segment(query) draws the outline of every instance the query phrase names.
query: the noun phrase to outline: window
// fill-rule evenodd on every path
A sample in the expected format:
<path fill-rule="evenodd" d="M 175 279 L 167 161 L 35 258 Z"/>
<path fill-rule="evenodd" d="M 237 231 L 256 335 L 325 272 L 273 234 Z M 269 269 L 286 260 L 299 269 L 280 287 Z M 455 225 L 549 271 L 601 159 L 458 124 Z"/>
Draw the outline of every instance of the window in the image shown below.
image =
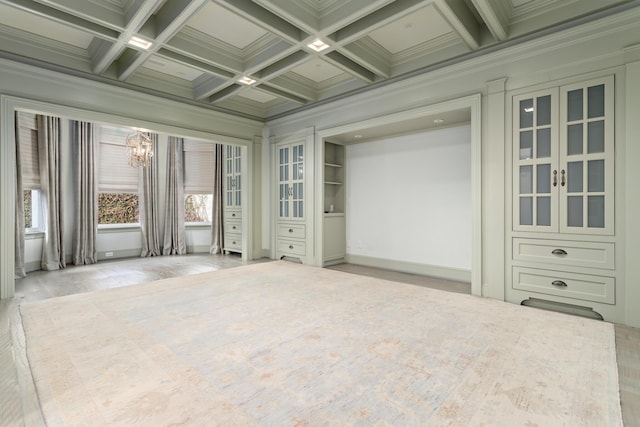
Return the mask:
<path fill-rule="evenodd" d="M 44 209 L 41 203 L 42 199 L 40 189 L 40 179 L 38 149 L 38 136 L 36 118 L 35 113 L 19 112 L 17 117 L 20 146 L 20 154 L 22 178 L 24 210 L 25 231 L 44 231 Z"/>
<path fill-rule="evenodd" d="M 126 138 L 132 131 L 127 129 L 103 126 L 101 130 L 99 149 L 98 196 L 98 224 L 102 225 L 109 224 L 139 224 L 138 185 L 139 168 L 131 167 L 128 163 L 128 158 L 125 144 Z"/>
<path fill-rule="evenodd" d="M 135 224 L 139 223 L 139 216 L 138 195 L 131 193 L 110 193 L 100 192 L 98 195 L 98 224 Z"/>
<path fill-rule="evenodd" d="M 185 222 L 198 223 L 211 223 L 213 200 L 214 156 L 214 149 L 215 145 L 211 143 L 185 140 L 183 145 L 184 155 L 184 181 L 185 203 Z"/>
<path fill-rule="evenodd" d="M 23 191 L 24 212 L 25 230 L 32 232 L 44 231 L 44 219 L 41 192 L 37 189 L 27 189 Z"/>
<path fill-rule="evenodd" d="M 213 194 L 185 194 L 185 223 L 211 223 L 212 218 Z"/>

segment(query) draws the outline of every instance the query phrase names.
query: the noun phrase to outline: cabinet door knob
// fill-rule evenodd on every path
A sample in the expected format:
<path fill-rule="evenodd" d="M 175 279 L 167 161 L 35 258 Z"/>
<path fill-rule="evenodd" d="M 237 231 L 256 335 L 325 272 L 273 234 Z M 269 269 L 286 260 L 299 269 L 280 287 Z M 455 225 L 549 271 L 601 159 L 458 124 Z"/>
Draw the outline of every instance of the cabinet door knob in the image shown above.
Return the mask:
<path fill-rule="evenodd" d="M 289 249 L 293 249 L 295 247 L 293 245 L 289 245 Z"/>
<path fill-rule="evenodd" d="M 555 280 L 551 283 L 553 286 L 562 287 L 567 287 L 567 284 L 563 281 L 559 280 Z"/>
<path fill-rule="evenodd" d="M 557 255 L 567 255 L 567 252 L 565 250 L 557 248 L 557 249 L 552 250 L 552 254 Z"/>
<path fill-rule="evenodd" d="M 233 212 L 232 217 L 235 217 L 237 215 L 234 213 Z"/>
<path fill-rule="evenodd" d="M 293 229 L 290 228 L 288 231 L 289 233 L 293 233 Z"/>

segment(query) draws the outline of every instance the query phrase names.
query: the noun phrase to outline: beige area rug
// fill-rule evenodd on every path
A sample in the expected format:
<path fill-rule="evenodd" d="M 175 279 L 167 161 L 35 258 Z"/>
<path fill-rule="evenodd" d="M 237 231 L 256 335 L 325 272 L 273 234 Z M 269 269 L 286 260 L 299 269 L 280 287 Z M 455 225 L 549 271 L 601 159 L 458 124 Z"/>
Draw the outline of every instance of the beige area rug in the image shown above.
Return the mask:
<path fill-rule="evenodd" d="M 301 426 L 310 425 L 479 426 L 622 426 L 613 328 L 611 324 L 489 300 L 279 261 L 24 304 L 21 308 L 29 360 L 44 415 L 49 426 Z"/>

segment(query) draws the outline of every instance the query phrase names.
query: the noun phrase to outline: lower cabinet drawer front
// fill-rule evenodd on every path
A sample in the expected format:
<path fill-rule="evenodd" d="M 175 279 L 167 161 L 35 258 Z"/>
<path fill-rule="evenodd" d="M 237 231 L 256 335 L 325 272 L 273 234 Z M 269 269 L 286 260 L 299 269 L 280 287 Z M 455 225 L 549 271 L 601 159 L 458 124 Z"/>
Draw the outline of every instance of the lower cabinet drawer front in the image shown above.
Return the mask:
<path fill-rule="evenodd" d="M 224 216 L 225 220 L 231 220 L 236 219 L 241 220 L 242 218 L 242 210 L 240 209 L 228 209 L 224 210 Z"/>
<path fill-rule="evenodd" d="M 241 221 L 225 221 L 224 225 L 224 229 L 225 233 L 241 233 L 241 229 L 242 225 Z"/>
<path fill-rule="evenodd" d="M 278 240 L 278 252 L 281 254 L 288 254 L 295 255 L 304 256 L 306 252 L 305 247 L 305 241 L 298 241 Z"/>
<path fill-rule="evenodd" d="M 569 298 L 602 303 L 615 304 L 615 278 L 611 277 L 598 276 L 548 270 L 519 267 L 513 267 L 513 280 L 512 285 L 514 289 L 554 295 Z"/>
<path fill-rule="evenodd" d="M 282 237 L 297 238 L 304 239 L 306 235 L 306 230 L 304 224 L 278 224 L 277 229 L 277 236 Z"/>
<path fill-rule="evenodd" d="M 241 250 L 242 244 L 242 239 L 241 234 L 225 233 L 224 240 L 224 245 L 225 249 L 228 249 Z"/>
<path fill-rule="evenodd" d="M 614 250 L 616 246 L 612 243 L 590 242 L 582 242 L 555 240 L 513 238 L 513 259 L 520 261 L 542 262 L 563 265 L 568 265 L 581 267 L 611 269 L 615 269 L 615 255 Z"/>

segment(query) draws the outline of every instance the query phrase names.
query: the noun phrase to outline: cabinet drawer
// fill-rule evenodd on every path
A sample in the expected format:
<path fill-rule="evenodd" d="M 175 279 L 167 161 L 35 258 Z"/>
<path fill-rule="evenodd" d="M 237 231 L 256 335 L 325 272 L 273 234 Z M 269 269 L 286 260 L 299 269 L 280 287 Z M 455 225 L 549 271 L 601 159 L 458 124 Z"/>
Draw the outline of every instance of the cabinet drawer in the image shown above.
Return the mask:
<path fill-rule="evenodd" d="M 225 220 L 229 220 L 238 219 L 238 220 L 242 219 L 242 210 L 240 209 L 229 209 L 224 211 L 224 218 Z"/>
<path fill-rule="evenodd" d="M 279 254 L 283 255 L 288 254 L 295 255 L 304 256 L 306 252 L 305 247 L 305 242 L 303 241 L 278 240 L 277 246 Z"/>
<path fill-rule="evenodd" d="M 590 275 L 520 267 L 513 267 L 512 287 L 515 289 L 571 298 L 602 303 L 615 304 L 615 278 L 609 277 Z"/>
<path fill-rule="evenodd" d="M 224 248 L 227 249 L 241 250 L 242 246 L 242 239 L 240 234 L 229 233 L 225 233 L 224 238 Z"/>
<path fill-rule="evenodd" d="M 304 224 L 278 224 L 277 229 L 277 237 L 284 237 L 299 238 L 304 239 L 306 236 L 306 229 Z"/>
<path fill-rule="evenodd" d="M 234 233 L 241 234 L 242 230 L 241 225 L 242 225 L 241 221 L 233 221 L 229 220 L 231 221 L 225 221 L 224 225 L 224 229 L 225 233 Z"/>
<path fill-rule="evenodd" d="M 583 267 L 609 269 L 611 270 L 615 269 L 615 257 L 614 250 L 615 246 L 613 243 L 583 242 L 535 239 L 513 238 L 513 259 L 519 261 L 543 262 L 550 264 L 566 265 Z"/>

